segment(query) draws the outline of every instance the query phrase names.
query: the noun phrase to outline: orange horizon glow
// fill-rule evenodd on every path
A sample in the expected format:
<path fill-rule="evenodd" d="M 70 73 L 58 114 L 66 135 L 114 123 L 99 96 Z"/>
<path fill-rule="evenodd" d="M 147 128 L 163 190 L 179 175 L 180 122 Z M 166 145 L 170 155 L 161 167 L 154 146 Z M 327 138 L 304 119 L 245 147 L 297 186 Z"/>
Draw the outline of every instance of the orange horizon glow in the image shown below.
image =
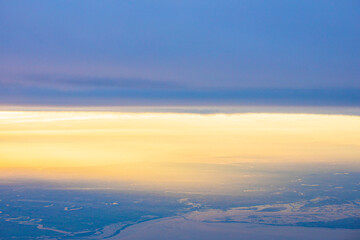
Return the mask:
<path fill-rule="evenodd" d="M 2 111 L 0 115 L 0 168 L 84 168 L 78 172 L 86 172 L 89 167 L 94 175 L 109 175 L 109 170 L 99 167 L 97 171 L 95 166 L 121 166 L 122 170 L 117 171 L 119 177 L 126 176 L 131 179 L 151 177 L 155 170 L 165 178 L 177 175 L 176 171 L 170 174 L 168 165 L 181 163 L 188 164 L 234 164 L 243 163 L 264 164 L 331 163 L 348 164 L 359 169 L 360 143 L 360 117 L 341 115 L 254 113 L 232 114 L 211 114 L 207 115 L 180 113 L 142 113 L 96 112 Z M 149 173 L 146 169 L 152 169 Z"/>

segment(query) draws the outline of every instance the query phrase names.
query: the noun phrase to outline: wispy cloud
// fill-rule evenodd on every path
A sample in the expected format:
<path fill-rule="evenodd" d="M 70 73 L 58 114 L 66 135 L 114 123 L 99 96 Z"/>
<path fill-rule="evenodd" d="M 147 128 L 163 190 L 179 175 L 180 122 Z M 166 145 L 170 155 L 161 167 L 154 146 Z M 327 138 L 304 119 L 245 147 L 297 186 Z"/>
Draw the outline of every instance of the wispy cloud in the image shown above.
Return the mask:
<path fill-rule="evenodd" d="M 13 85 L 17 87 L 47 88 L 51 89 L 55 89 L 64 91 L 68 91 L 100 89 L 150 89 L 161 89 L 174 88 L 178 86 L 175 83 L 162 81 L 158 81 L 150 79 L 129 78 L 125 77 L 108 77 L 106 76 L 102 77 L 76 76 L 56 74 L 36 74 L 31 75 L 23 75 L 17 76 L 11 81 L 7 80 L 4 84 L 9 85 Z"/>

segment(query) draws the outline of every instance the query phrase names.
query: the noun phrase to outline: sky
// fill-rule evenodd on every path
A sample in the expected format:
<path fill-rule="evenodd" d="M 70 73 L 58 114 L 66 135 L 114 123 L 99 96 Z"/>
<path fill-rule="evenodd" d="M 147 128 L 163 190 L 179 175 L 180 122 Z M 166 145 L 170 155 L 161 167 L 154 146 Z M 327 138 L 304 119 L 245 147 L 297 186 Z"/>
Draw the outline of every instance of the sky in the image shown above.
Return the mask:
<path fill-rule="evenodd" d="M 90 112 L 78 111 L 74 112 L 60 111 L 0 111 L 0 171 L 2 177 L 18 173 L 22 169 L 28 169 L 30 176 L 50 178 L 69 176 L 77 178 L 92 178 L 149 182 L 160 181 L 179 181 L 191 184 L 194 181 L 203 181 L 208 184 L 228 178 L 231 170 L 240 168 L 245 171 L 253 169 L 276 169 L 276 171 L 285 171 L 306 169 L 310 172 L 315 170 L 356 171 L 360 170 L 360 116 L 315 114 L 259 113 L 224 114 L 168 113 L 101 112 L 97 111 Z"/>
<path fill-rule="evenodd" d="M 148 105 L 171 106 L 218 105 L 341 106 L 359 107 L 360 100 L 360 1 L 344 1 L 295 1 L 234 1 L 197 0 L 171 1 L 154 0 L 114 1 L 60 1 L 56 0 L 8 1 L 0 0 L 0 106 L 27 105 L 54 106 L 109 106 Z"/>

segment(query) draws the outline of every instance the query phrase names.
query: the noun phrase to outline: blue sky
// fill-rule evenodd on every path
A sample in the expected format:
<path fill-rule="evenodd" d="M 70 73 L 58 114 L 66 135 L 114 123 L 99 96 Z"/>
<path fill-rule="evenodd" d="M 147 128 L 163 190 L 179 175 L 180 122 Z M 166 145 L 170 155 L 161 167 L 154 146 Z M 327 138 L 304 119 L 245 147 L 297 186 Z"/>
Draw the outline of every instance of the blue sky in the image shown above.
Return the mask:
<path fill-rule="evenodd" d="M 0 105 L 198 105 L 310 105 L 330 106 L 337 105 L 360 106 L 360 1 L 354 1 L 219 1 L 159 1 L 55 1 L 0 1 Z"/>

